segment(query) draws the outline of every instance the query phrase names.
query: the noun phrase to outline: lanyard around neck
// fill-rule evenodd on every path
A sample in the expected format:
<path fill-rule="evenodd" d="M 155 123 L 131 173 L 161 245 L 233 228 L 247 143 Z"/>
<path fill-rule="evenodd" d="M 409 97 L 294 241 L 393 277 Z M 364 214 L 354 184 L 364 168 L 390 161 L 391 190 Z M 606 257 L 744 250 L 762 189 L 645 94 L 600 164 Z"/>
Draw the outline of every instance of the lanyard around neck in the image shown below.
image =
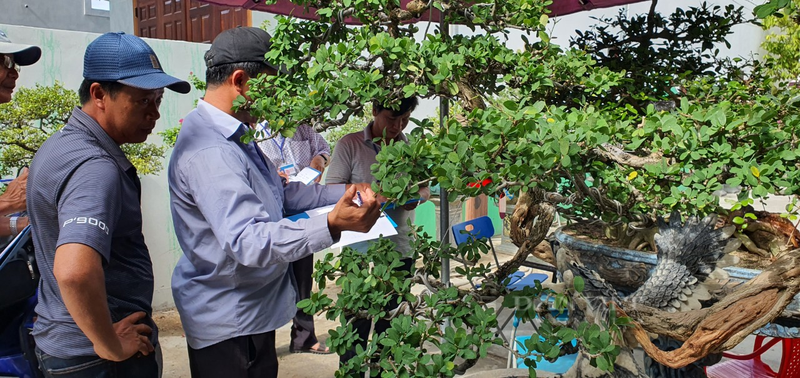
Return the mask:
<path fill-rule="evenodd" d="M 276 141 L 277 136 L 276 138 L 272 138 L 272 141 L 279 150 L 281 157 L 282 162 L 285 162 L 284 149 L 285 142 L 287 138 L 285 137 L 284 136 L 280 144 Z M 265 128 L 264 130 L 267 135 L 267 136 L 271 136 L 271 134 L 269 130 Z"/>

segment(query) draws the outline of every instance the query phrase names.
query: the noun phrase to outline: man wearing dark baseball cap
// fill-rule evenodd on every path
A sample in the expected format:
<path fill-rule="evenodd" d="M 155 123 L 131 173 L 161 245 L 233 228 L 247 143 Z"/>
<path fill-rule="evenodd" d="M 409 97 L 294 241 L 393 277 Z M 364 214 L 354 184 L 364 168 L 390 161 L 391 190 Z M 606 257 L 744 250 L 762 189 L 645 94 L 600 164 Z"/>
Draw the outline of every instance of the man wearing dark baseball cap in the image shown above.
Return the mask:
<path fill-rule="evenodd" d="M 12 43 L 4 31 L 0 31 L 0 59 L 2 59 L 2 64 L 0 68 L 0 103 L 8 103 L 11 99 L 13 90 L 15 87 L 17 78 L 19 77 L 19 67 L 31 65 L 37 62 L 41 56 L 41 50 L 38 46 L 18 44 Z"/>
<path fill-rule="evenodd" d="M 41 49 L 37 46 L 18 44 L 14 44 L 2 30 L 0 30 L 0 77 L 0 104 L 10 102 L 12 98 L 12 94 L 19 76 L 20 66 L 27 66 L 35 63 L 41 58 Z M 25 191 L 28 174 L 27 168 L 23 168 L 18 178 L 11 182 L 4 193 L 0 197 L 0 217 L 9 214 L 24 211 L 26 207 L 25 199 L 26 195 Z M 0 236 L 14 236 L 28 224 L 28 216 L 12 216 L 4 218 L 8 221 L 0 222 Z"/>
<path fill-rule="evenodd" d="M 256 126 L 257 120 L 246 111 L 232 111 L 233 101 L 240 96 L 248 97 L 248 80 L 263 73 L 276 74 L 282 69 L 264 60 L 271 46 L 269 34 L 261 29 L 243 27 L 227 30 L 218 36 L 205 56 L 207 92 L 194 110 L 185 117 L 170 160 L 168 177 L 171 197 L 171 207 L 176 234 L 184 254 L 177 263 L 172 280 L 173 295 L 186 333 L 192 378 L 273 378 L 278 376 L 278 362 L 275 346 L 275 330 L 289 322 L 296 315 L 296 284 L 289 267 L 291 263 L 331 246 L 346 230 L 367 232 L 380 214 L 378 202 L 368 184 L 336 185 L 305 185 L 299 182 L 284 183 L 273 165 L 253 142 L 245 144 L 241 140 L 248 127 Z M 293 222 L 283 216 L 334 203 L 335 207 L 330 213 Z M 364 204 L 360 208 L 352 201 L 359 190 Z"/>
<path fill-rule="evenodd" d="M 152 320 L 153 273 L 150 256 L 142 234 L 141 187 L 136 170 L 120 148 L 122 144 L 143 142 L 155 127 L 165 87 L 183 94 L 190 90 L 189 83 L 165 74 L 154 51 L 140 38 L 122 33 L 107 33 L 97 38 L 87 47 L 84 58 L 84 80 L 78 93 L 82 107 L 76 107 L 64 128 L 50 137 L 40 148 L 31 163 L 27 199 L 37 260 L 41 273 L 36 321 L 33 332 L 37 347 L 36 353 L 44 376 L 95 377 L 158 377 L 159 370 L 154 351 L 157 346 L 157 329 Z"/>
<path fill-rule="evenodd" d="M 242 63 L 254 63 L 265 65 L 271 69 L 266 73 L 287 73 L 285 67 L 280 67 L 266 60 L 265 57 L 266 53 L 270 51 L 272 44 L 270 34 L 262 29 L 253 27 L 239 27 L 225 31 L 218 35 L 214 40 L 211 48 L 206 52 L 205 57 L 206 64 L 208 68 L 218 67 L 229 64 Z"/>

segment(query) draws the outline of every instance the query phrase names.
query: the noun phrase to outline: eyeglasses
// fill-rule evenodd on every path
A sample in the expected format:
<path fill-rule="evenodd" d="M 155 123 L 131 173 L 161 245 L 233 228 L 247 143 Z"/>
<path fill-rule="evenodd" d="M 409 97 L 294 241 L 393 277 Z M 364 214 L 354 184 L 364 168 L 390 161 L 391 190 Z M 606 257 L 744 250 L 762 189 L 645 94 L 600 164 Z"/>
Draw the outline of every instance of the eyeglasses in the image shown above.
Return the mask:
<path fill-rule="evenodd" d="M 2 64 L 3 67 L 10 70 L 13 69 L 17 71 L 18 72 L 20 72 L 20 66 L 15 63 L 14 60 L 13 55 L 3 55 L 3 59 Z"/>

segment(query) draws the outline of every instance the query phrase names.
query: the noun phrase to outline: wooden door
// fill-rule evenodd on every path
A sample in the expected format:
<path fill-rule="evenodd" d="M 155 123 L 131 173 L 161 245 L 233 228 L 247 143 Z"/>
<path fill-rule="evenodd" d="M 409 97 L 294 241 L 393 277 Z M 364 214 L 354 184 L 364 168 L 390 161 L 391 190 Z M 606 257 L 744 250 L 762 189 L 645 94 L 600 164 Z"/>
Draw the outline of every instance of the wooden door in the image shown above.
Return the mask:
<path fill-rule="evenodd" d="M 218 25 L 220 29 L 215 35 L 224 30 L 226 30 L 240 26 L 249 26 L 249 22 L 247 12 L 244 8 L 232 8 L 228 7 L 226 8 L 220 8 L 214 15 L 219 17 Z"/>
<path fill-rule="evenodd" d="M 191 32 L 189 41 L 194 42 L 199 42 L 210 43 L 213 39 L 222 30 L 216 31 L 215 24 L 213 17 L 215 11 L 214 7 L 210 4 L 194 0 L 189 0 L 189 24 Z"/>
<path fill-rule="evenodd" d="M 250 18 L 247 10 L 240 8 L 222 7 L 195 0 L 134 0 L 135 29 L 138 36 L 153 38 L 209 43 L 222 31 L 239 26 L 250 26 Z"/>
<path fill-rule="evenodd" d="M 136 35 L 149 38 L 158 38 L 157 28 L 159 24 L 157 6 L 157 0 L 139 0 L 134 2 L 134 19 Z"/>
<path fill-rule="evenodd" d="M 186 14 L 184 4 L 187 2 L 184 0 L 160 0 L 159 4 L 162 10 L 160 13 L 161 18 L 159 24 L 163 29 L 161 30 L 158 38 L 174 40 L 186 40 L 187 31 L 186 20 Z"/>

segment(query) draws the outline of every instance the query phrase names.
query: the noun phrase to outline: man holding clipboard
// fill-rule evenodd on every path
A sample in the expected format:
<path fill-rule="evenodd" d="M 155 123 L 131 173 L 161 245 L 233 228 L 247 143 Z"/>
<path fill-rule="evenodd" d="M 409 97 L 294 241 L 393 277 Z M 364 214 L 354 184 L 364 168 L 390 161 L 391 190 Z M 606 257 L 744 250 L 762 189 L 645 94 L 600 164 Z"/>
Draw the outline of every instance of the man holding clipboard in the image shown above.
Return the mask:
<path fill-rule="evenodd" d="M 168 177 L 173 220 L 178 241 L 184 254 L 177 263 L 172 280 L 172 291 L 185 331 L 192 377 L 269 378 L 278 376 L 278 362 L 275 346 L 275 331 L 296 315 L 296 284 L 288 264 L 328 247 L 340 238 L 342 231 L 367 232 L 380 216 L 379 204 L 368 184 L 320 186 L 315 184 L 287 183 L 278 175 L 277 169 L 252 142 L 244 144 L 241 137 L 259 121 L 245 110 L 233 111 L 233 101 L 241 96 L 249 100 L 249 80 L 261 74 L 276 75 L 285 71 L 264 59 L 272 44 L 266 30 L 250 27 L 238 27 L 223 32 L 217 36 L 205 56 L 207 91 L 194 110 L 186 116 L 170 160 Z M 337 203 L 330 213 L 293 222 L 283 216 Z M 364 200 L 362 207 L 352 202 L 358 190 Z"/>

